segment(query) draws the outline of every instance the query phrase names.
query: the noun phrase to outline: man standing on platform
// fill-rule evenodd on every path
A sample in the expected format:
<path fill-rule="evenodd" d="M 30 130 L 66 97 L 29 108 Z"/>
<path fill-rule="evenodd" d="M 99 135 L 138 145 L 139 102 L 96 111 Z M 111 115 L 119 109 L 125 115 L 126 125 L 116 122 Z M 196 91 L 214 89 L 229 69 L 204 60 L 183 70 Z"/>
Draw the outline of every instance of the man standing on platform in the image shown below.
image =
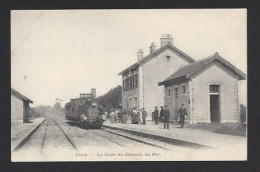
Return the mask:
<path fill-rule="evenodd" d="M 156 126 L 159 122 L 158 119 L 159 112 L 157 108 L 158 107 L 155 107 L 154 116 Z"/>
<path fill-rule="evenodd" d="M 142 111 L 142 115 L 143 125 L 146 125 L 146 121 L 147 113 L 145 110 L 145 108 L 143 108 Z"/>
<path fill-rule="evenodd" d="M 181 128 L 183 128 L 184 124 L 184 121 L 187 116 L 186 107 L 185 109 L 184 104 L 182 104 L 180 110 L 179 108 L 178 113 L 179 115 Z"/>
<path fill-rule="evenodd" d="M 169 129 L 169 122 L 170 114 L 168 108 L 167 110 L 167 105 L 165 105 L 165 107 L 163 115 L 164 125 L 164 129 L 166 129 L 166 125 L 167 125 L 167 129 Z"/>
<path fill-rule="evenodd" d="M 162 105 L 161 107 L 159 119 L 160 122 L 163 122 L 163 118 L 164 110 Z"/>

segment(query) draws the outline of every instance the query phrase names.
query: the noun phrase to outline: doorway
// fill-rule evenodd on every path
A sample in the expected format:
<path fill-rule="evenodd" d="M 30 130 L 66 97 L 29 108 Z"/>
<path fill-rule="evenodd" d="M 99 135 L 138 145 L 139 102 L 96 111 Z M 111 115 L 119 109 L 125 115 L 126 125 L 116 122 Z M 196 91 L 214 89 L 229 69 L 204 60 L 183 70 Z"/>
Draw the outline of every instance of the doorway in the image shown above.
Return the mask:
<path fill-rule="evenodd" d="M 173 94 L 174 99 L 173 97 L 174 101 L 173 100 L 174 103 L 174 107 L 173 105 L 174 109 L 174 120 L 176 120 L 177 122 L 178 118 L 178 87 L 175 87 L 174 90 L 174 96 Z"/>
<path fill-rule="evenodd" d="M 210 85 L 210 121 L 213 122 L 220 122 L 220 89 L 219 91 L 220 86 L 218 85 Z"/>
<path fill-rule="evenodd" d="M 219 95 L 210 95 L 210 116 L 211 122 L 220 122 L 220 118 L 219 107 Z"/>

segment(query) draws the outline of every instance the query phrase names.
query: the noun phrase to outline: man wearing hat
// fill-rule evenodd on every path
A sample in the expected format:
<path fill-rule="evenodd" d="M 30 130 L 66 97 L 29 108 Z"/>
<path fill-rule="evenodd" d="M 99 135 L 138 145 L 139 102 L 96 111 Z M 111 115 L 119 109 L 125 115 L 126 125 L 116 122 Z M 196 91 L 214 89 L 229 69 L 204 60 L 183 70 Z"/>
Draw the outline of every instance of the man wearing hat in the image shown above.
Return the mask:
<path fill-rule="evenodd" d="M 155 107 L 154 116 L 155 120 L 155 124 L 158 125 L 159 124 L 158 117 L 159 112 L 156 106 Z"/>
<path fill-rule="evenodd" d="M 183 128 L 184 124 L 184 121 L 187 116 L 186 108 L 184 107 L 184 103 L 183 105 L 182 103 L 181 108 L 179 108 L 178 113 L 179 115 L 181 128 Z"/>
<path fill-rule="evenodd" d="M 164 111 L 163 106 L 161 106 L 160 115 L 159 113 L 160 117 L 159 115 L 159 121 L 162 122 L 163 122 L 163 118 L 162 120 Z"/>
<path fill-rule="evenodd" d="M 170 114 L 168 108 L 167 110 L 167 105 L 165 105 L 164 114 L 163 112 L 164 124 L 164 129 L 166 129 L 166 123 L 167 125 L 167 129 L 169 129 L 169 122 Z"/>
<path fill-rule="evenodd" d="M 142 111 L 142 115 L 143 125 L 146 125 L 146 121 L 147 113 L 145 110 L 145 108 L 143 108 Z"/>

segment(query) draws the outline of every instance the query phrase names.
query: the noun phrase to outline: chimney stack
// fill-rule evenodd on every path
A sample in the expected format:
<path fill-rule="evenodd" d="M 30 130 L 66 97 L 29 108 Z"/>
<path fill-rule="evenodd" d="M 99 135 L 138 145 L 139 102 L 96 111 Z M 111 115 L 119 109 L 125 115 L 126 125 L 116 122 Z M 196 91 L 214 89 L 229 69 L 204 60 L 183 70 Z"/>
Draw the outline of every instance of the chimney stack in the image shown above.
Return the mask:
<path fill-rule="evenodd" d="M 152 42 L 150 48 L 150 54 L 152 54 L 156 49 L 156 44 L 155 46 L 154 42 Z"/>
<path fill-rule="evenodd" d="M 139 49 L 137 53 L 137 61 L 140 61 L 143 57 L 143 53 L 142 49 Z"/>
<path fill-rule="evenodd" d="M 96 99 L 96 89 L 95 88 L 91 88 L 91 98 L 92 100 Z"/>
<path fill-rule="evenodd" d="M 162 34 L 161 41 L 161 47 L 162 47 L 167 44 L 173 44 L 173 39 L 171 34 Z"/>

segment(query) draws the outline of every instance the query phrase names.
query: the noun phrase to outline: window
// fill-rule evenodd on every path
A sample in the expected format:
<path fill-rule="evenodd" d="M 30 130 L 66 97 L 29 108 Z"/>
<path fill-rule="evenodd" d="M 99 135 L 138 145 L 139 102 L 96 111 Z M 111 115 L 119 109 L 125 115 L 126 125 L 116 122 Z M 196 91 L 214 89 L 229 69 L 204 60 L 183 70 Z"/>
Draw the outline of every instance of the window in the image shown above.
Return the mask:
<path fill-rule="evenodd" d="M 170 56 L 166 56 L 165 58 L 168 63 L 171 59 L 171 57 Z"/>
<path fill-rule="evenodd" d="M 136 88 L 134 86 L 134 84 L 135 80 L 133 75 L 131 78 L 132 78 L 132 89 Z"/>
<path fill-rule="evenodd" d="M 210 93 L 219 93 L 219 87 L 221 86 L 217 85 L 210 85 Z"/>
<path fill-rule="evenodd" d="M 130 77 L 129 80 L 130 80 L 129 85 L 129 90 L 132 90 L 132 77 Z"/>
<path fill-rule="evenodd" d="M 171 90 L 172 89 L 168 88 L 168 96 L 171 96 Z"/>
<path fill-rule="evenodd" d="M 134 83 L 134 88 L 137 88 L 138 84 L 137 86 L 138 80 L 137 75 L 138 74 L 134 75 L 134 81 L 135 85 Z"/>
<path fill-rule="evenodd" d="M 123 81 L 123 91 L 125 91 L 125 78 Z"/>
<path fill-rule="evenodd" d="M 178 88 L 177 87 L 173 90 L 175 90 L 175 96 L 178 97 Z"/>
<path fill-rule="evenodd" d="M 137 97 L 135 97 L 134 100 L 134 107 L 137 108 Z"/>
<path fill-rule="evenodd" d="M 125 99 L 125 103 L 128 110 L 129 106 L 127 99 Z"/>
<path fill-rule="evenodd" d="M 183 86 L 182 87 L 182 93 L 185 94 L 186 93 L 186 89 L 185 85 Z"/>
<path fill-rule="evenodd" d="M 130 109 L 132 106 L 131 102 L 131 98 L 129 98 L 129 105 Z"/>
<path fill-rule="evenodd" d="M 129 78 L 127 78 L 126 81 L 126 91 L 130 90 L 129 89 Z"/>

